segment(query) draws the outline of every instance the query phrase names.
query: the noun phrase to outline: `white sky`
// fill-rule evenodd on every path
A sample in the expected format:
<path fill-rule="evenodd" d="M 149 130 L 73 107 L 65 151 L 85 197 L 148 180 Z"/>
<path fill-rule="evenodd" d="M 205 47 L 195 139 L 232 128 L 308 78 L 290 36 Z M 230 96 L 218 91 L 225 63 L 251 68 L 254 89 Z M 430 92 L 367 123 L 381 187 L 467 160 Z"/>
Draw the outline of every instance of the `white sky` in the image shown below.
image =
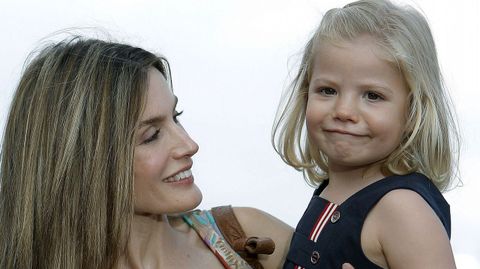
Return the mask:
<path fill-rule="evenodd" d="M 38 46 L 40 39 L 60 29 L 71 27 L 102 27 L 117 39 L 166 55 L 172 65 L 175 93 L 180 97 L 179 108 L 185 110 L 181 120 L 194 139 L 200 144 L 200 150 L 195 158 L 194 171 L 197 183 L 204 193 L 203 208 L 227 204 L 258 207 L 295 226 L 307 205 L 313 191 L 304 182 L 301 175 L 283 163 L 275 153 L 270 143 L 271 127 L 281 93 L 290 80 L 298 60 L 298 53 L 326 10 L 333 7 L 340 7 L 350 1 L 318 0 L 270 0 L 266 1 L 250 0 L 235 1 L 231 0 L 165 0 L 149 1 L 143 0 L 73 1 L 47 0 L 39 1 L 4 1 L 0 2 L 0 128 L 3 128 L 11 96 L 18 81 L 25 58 L 31 50 Z M 473 168 L 480 163 L 480 124 L 477 100 L 480 96 L 478 86 L 480 54 L 480 0 L 457 0 L 453 6 L 451 1 L 417 0 L 407 2 L 423 10 L 431 24 L 446 82 L 456 103 L 463 139 L 461 174 L 464 186 L 447 193 L 446 197 L 451 205 L 453 230 L 451 241 L 459 268 L 480 268 L 480 211 L 473 205 L 480 204 L 480 185 Z"/>

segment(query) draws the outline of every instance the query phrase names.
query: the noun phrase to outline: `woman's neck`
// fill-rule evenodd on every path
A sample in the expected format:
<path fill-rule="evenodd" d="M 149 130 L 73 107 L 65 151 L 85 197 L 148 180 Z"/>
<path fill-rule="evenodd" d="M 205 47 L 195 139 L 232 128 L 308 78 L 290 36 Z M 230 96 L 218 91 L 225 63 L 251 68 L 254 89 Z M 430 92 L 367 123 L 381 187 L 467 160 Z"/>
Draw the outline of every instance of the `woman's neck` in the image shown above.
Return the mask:
<path fill-rule="evenodd" d="M 160 264 L 165 264 L 169 259 L 168 257 L 176 256 L 175 252 L 180 249 L 185 249 L 185 246 L 189 246 L 188 241 L 190 229 L 178 218 L 171 219 L 165 215 L 154 216 L 152 215 L 139 215 L 135 214 L 132 220 L 129 238 L 126 251 L 125 256 L 120 258 L 120 263 L 125 265 L 118 268 L 160 268 Z"/>

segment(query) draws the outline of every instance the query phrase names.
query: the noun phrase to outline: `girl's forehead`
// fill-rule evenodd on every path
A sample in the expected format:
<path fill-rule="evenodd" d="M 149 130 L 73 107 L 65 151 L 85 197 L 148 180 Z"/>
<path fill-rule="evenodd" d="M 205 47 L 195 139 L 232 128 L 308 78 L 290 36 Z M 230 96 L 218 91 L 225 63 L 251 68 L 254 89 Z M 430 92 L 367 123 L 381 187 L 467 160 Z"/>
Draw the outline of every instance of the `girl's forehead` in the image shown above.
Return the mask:
<path fill-rule="evenodd" d="M 321 49 L 327 47 L 347 48 L 352 46 L 359 47 L 363 47 L 367 48 L 373 52 L 375 56 L 382 60 L 383 60 L 395 67 L 401 72 L 400 62 L 393 49 L 390 45 L 385 42 L 380 38 L 367 33 L 361 34 L 352 38 L 346 38 L 338 36 L 337 37 L 323 36 L 318 36 L 314 42 L 312 47 L 310 63 L 310 67 L 312 67 L 313 60 Z"/>
<path fill-rule="evenodd" d="M 317 50 L 323 46 L 345 47 L 354 46 L 370 46 L 376 50 L 386 50 L 387 46 L 381 41 L 383 40 L 378 37 L 373 36 L 372 34 L 364 33 L 365 34 L 360 34 L 353 37 L 333 36 L 325 36 L 321 35 L 317 36 L 314 40 L 313 51 Z"/>

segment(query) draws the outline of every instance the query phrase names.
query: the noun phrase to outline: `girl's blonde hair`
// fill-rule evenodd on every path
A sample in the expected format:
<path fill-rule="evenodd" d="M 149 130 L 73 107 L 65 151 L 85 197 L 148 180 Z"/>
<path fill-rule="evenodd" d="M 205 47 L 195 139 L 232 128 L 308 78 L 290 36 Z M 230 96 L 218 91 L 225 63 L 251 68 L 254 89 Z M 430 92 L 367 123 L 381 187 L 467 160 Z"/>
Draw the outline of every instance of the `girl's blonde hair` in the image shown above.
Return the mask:
<path fill-rule="evenodd" d="M 305 114 L 312 68 L 312 61 L 316 48 L 324 42 L 340 42 L 353 39 L 361 35 L 372 35 L 389 56 L 385 59 L 400 70 L 409 88 L 409 112 L 404 140 L 382 163 L 382 169 L 385 174 L 405 174 L 415 171 L 423 173 L 431 179 L 440 190 L 445 190 L 449 185 L 457 170 L 459 138 L 450 100 L 444 86 L 437 58 L 434 41 L 427 21 L 420 13 L 410 6 L 397 6 L 386 0 L 364 0 L 351 3 L 342 8 L 331 9 L 324 16 L 318 28 L 306 45 L 299 69 L 278 111 L 273 128 L 272 142 L 276 151 L 286 163 L 303 172 L 308 184 L 315 186 L 328 177 L 328 159 L 315 144 L 311 142 L 305 131 Z"/>
<path fill-rule="evenodd" d="M 112 268 L 125 248 L 133 212 L 133 180 L 134 132 L 145 103 L 148 84 L 147 75 L 149 68 L 156 68 L 171 82 L 168 63 L 165 59 L 139 48 L 101 40 L 72 37 L 42 49 L 27 66 L 22 76 L 12 102 L 6 126 L 1 154 L 0 239 L 0 268 Z"/>

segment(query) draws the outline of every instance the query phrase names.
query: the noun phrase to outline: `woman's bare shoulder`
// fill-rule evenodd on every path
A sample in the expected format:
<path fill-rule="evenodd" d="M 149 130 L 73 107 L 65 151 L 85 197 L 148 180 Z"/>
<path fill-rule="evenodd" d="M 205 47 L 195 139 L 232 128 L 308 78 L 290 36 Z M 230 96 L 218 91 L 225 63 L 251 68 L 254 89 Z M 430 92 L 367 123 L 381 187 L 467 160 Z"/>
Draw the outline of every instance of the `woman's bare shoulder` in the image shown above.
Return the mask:
<path fill-rule="evenodd" d="M 243 222 L 250 226 L 258 226 L 258 228 L 262 228 L 266 224 L 275 225 L 275 229 L 276 228 L 284 229 L 293 231 L 293 228 L 282 221 L 266 212 L 256 208 L 250 207 L 233 207 L 234 212 L 240 222 L 244 221 Z"/>
<path fill-rule="evenodd" d="M 247 236 L 268 237 L 272 239 L 275 243 L 275 252 L 271 255 L 261 255 L 260 261 L 266 269 L 271 268 L 281 268 L 288 250 L 294 229 L 290 226 L 279 219 L 259 209 L 248 207 L 234 207 L 233 209 L 236 216 Z"/>

